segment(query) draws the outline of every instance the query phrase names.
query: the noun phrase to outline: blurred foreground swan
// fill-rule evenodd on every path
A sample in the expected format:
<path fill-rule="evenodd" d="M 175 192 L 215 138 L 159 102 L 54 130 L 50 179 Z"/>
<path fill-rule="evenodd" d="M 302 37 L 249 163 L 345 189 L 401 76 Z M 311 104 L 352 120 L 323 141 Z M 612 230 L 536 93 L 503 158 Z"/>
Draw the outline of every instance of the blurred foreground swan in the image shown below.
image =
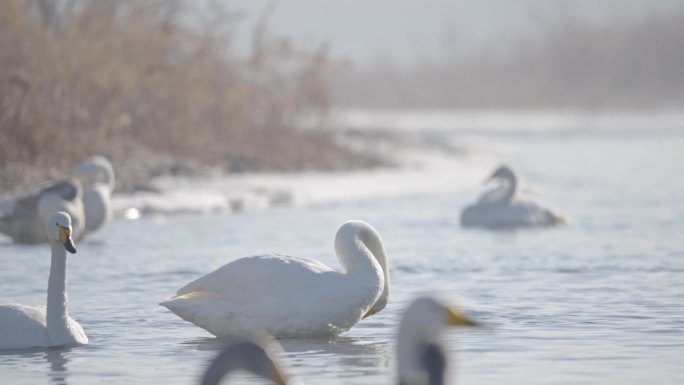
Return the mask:
<path fill-rule="evenodd" d="M 335 238 L 335 251 L 344 271 L 338 272 L 319 262 L 302 258 L 275 254 L 256 255 L 235 260 L 210 273 L 191 282 L 179 289 L 176 296 L 160 304 L 166 307 L 180 317 L 201 327 L 217 336 L 238 335 L 256 330 L 264 330 L 275 337 L 294 337 L 334 335 L 349 329 L 360 320 L 383 309 L 387 303 L 389 292 L 389 275 L 387 258 L 383 242 L 377 231 L 367 223 L 358 220 L 347 222 L 340 227 Z"/>
<path fill-rule="evenodd" d="M 497 228 L 506 228 L 536 226 L 548 226 L 566 223 L 565 219 L 554 211 L 536 202 L 522 199 L 518 196 L 519 184 L 516 176 L 508 166 L 501 166 L 492 174 L 488 180 L 492 180 L 498 183 L 498 187 L 483 194 L 477 202 L 466 207 L 463 211 L 461 217 L 462 226 Z"/>
<path fill-rule="evenodd" d="M 448 326 L 476 326 L 476 323 L 456 310 L 431 297 L 421 297 L 414 301 L 406 310 L 400 324 L 397 346 L 397 359 L 398 381 L 399 385 L 443 385 L 448 362 L 445 349 L 442 345 L 442 334 Z"/>
<path fill-rule="evenodd" d="M 397 368 L 399 385 L 444 385 L 447 362 L 445 351 L 441 342 L 441 334 L 449 326 L 475 326 L 474 322 L 451 308 L 429 297 L 422 297 L 413 302 L 406 311 L 401 322 L 398 338 L 398 363 Z M 245 340 L 230 344 L 211 362 L 202 379 L 201 385 L 217 385 L 227 375 L 235 370 L 244 370 L 269 380 L 276 384 L 284 385 L 289 382 L 278 360 L 273 353 L 282 353 L 282 348 L 274 341 Z"/>
<path fill-rule="evenodd" d="M 34 347 L 46 347 L 66 345 L 88 344 L 88 339 L 80 325 L 68 315 L 66 287 L 67 286 L 66 271 L 67 251 L 74 254 L 76 250 L 71 235 L 72 226 L 69 214 L 62 212 L 57 212 L 50 219 L 47 225 L 47 232 L 52 251 L 51 264 L 48 284 L 47 307 L 35 307 L 17 304 L 6 304 L 0 305 L 0 350 L 7 349 L 20 349 Z"/>
<path fill-rule="evenodd" d="M 73 232 L 72 236 L 78 240 L 85 234 L 96 230 L 111 217 L 111 194 L 114 184 L 114 171 L 108 160 L 103 157 L 97 156 L 87 159 L 73 170 L 74 179 L 70 179 L 46 184 L 35 189 L 22 196 L 12 198 L 0 203 L 0 232 L 10 236 L 15 243 L 39 243 L 48 241 L 44 230 L 49 218 L 54 212 L 63 211 L 72 217 Z"/>
<path fill-rule="evenodd" d="M 273 341 L 244 340 L 231 343 L 211 361 L 202 378 L 201 385 L 218 385 L 224 377 L 236 370 L 243 370 L 269 380 L 278 385 L 287 385 L 287 378 L 277 362 L 279 360 L 271 353 L 277 353 L 282 352 L 282 348 L 277 342 Z"/>

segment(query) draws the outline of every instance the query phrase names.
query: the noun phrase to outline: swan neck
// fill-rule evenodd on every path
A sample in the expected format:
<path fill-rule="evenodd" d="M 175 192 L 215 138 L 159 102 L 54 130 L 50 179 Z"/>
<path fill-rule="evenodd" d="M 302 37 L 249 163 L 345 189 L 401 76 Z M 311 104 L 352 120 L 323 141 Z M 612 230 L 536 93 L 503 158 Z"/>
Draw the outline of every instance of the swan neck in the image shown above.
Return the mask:
<path fill-rule="evenodd" d="M 382 270 L 379 264 L 369 248 L 367 246 L 357 235 L 354 238 L 342 244 L 338 244 L 336 248 L 338 258 L 345 271 L 352 274 L 371 272 L 379 272 Z"/>
<path fill-rule="evenodd" d="M 508 202 L 512 201 L 516 194 L 518 186 L 517 178 L 516 178 L 515 174 L 512 173 L 505 178 L 507 182 L 507 190 L 502 199 L 502 201 L 507 202 Z"/>
<path fill-rule="evenodd" d="M 113 173 L 114 172 L 109 171 L 104 174 L 106 174 L 105 178 L 104 183 L 107 187 L 108 191 L 111 195 L 114 189 L 115 179 Z"/>
<path fill-rule="evenodd" d="M 67 328 L 68 316 L 67 312 L 66 275 L 66 265 L 67 253 L 65 248 L 59 241 L 50 241 L 52 251 L 51 264 L 48 284 L 46 322 L 47 322 L 48 333 L 51 339 L 62 334 Z"/>

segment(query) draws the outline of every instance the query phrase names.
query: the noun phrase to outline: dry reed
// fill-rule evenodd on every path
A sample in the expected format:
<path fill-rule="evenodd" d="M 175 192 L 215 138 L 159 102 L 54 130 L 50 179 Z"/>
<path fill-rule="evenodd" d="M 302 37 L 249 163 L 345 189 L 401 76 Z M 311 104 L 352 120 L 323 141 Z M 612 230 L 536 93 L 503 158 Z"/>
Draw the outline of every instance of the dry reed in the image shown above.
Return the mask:
<path fill-rule="evenodd" d="M 313 114 L 324 116 L 328 107 L 327 90 L 322 73 L 329 59 L 325 47 L 306 51 L 298 48 L 286 40 L 271 37 L 262 22 L 256 29 L 250 54 L 244 58 L 234 53 L 231 44 L 231 28 L 235 25 L 236 17 L 214 2 L 144 1 L 50 0 L 4 0 L 0 5 L 0 193 L 15 190 L 50 176 L 60 176 L 87 155 L 102 154 L 112 159 L 126 190 L 134 186 L 137 176 L 211 164 L 230 171 L 259 170 L 295 170 L 311 168 L 333 169 L 376 164 L 377 158 L 353 153 L 336 143 L 332 132 L 324 130 L 301 130 L 295 126 L 300 116 Z"/>

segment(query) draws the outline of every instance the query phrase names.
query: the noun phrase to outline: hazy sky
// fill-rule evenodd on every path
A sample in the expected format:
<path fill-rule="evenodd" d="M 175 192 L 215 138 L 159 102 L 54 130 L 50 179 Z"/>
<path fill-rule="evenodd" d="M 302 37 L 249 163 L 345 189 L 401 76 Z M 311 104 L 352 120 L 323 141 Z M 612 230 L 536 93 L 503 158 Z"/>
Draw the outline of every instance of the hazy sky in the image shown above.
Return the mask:
<path fill-rule="evenodd" d="M 415 56 L 438 58 L 444 54 L 445 41 L 458 44 L 448 44 L 462 52 L 483 46 L 501 50 L 510 40 L 522 35 L 534 35 L 549 25 L 568 19 L 601 23 L 611 20 L 624 20 L 655 12 L 665 12 L 673 7 L 684 6 L 684 0 L 451 0 L 275 0 L 275 9 L 271 15 L 269 24 L 273 32 L 293 38 L 298 42 L 311 45 L 323 42 L 331 43 L 334 53 L 362 62 L 383 57 L 395 58 L 407 63 Z M 244 18 L 238 36 L 245 38 L 247 28 L 254 26 L 258 14 L 274 0 L 225 0 L 233 9 L 242 10 Z"/>

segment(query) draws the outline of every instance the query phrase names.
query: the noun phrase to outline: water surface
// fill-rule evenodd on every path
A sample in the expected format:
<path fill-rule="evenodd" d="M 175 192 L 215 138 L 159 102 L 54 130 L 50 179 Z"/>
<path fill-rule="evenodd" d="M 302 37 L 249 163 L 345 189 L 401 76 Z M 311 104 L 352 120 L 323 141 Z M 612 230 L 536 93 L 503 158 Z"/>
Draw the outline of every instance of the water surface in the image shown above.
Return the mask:
<path fill-rule="evenodd" d="M 193 384 L 221 344 L 205 332 L 157 305 L 183 284 L 235 258 L 260 252 L 275 251 L 313 258 L 338 267 L 331 244 L 338 225 L 356 217 L 372 223 L 384 237 L 390 257 L 392 294 L 386 309 L 333 340 L 282 340 L 291 371 L 310 384 L 378 384 L 394 382 L 394 338 L 400 313 L 415 295 L 428 292 L 441 296 L 489 326 L 481 330 L 461 330 L 446 334 L 452 381 L 464 384 L 684 384 L 684 187 L 684 135 L 672 130 L 579 132 L 534 133 L 495 133 L 452 137 L 475 152 L 485 153 L 513 165 L 524 180 L 545 191 L 539 198 L 566 214 L 571 224 L 560 228 L 495 231 L 462 229 L 458 220 L 460 209 L 476 197 L 480 187 L 469 178 L 444 174 L 457 187 L 448 191 L 410 190 L 405 194 L 240 213 L 146 217 L 133 221 L 116 219 L 91 238 L 79 244 L 79 253 L 68 258 L 70 314 L 82 324 L 90 339 L 90 345 L 78 348 L 1 352 L 0 379 L 3 384 Z M 50 255 L 47 246 L 15 246 L 2 239 L 0 243 L 0 301 L 40 305 L 44 303 Z M 244 375 L 237 383 L 258 383 Z M 364 188 L 353 183 L 348 189 Z"/>

